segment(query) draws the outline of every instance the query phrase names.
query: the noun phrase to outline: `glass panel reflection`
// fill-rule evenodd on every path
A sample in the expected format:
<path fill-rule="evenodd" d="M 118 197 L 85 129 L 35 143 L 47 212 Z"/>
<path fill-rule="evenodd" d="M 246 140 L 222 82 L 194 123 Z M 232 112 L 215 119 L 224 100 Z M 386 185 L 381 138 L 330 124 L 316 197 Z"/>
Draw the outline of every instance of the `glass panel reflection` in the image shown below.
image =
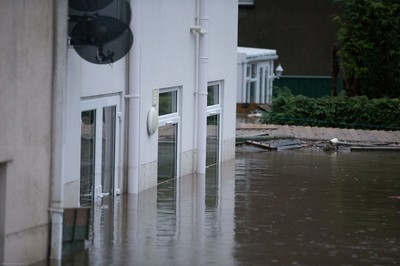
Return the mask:
<path fill-rule="evenodd" d="M 113 184 L 114 179 L 115 161 L 115 137 L 116 115 L 116 106 L 110 106 L 103 108 L 103 121 L 102 144 L 102 193 L 112 194 Z"/>
<path fill-rule="evenodd" d="M 158 153 L 158 183 L 171 179 L 176 177 L 176 161 L 177 141 L 176 143 L 177 135 L 177 124 L 173 124 L 171 125 L 167 125 L 159 128 Z"/>
<path fill-rule="evenodd" d="M 81 166 L 80 173 L 81 171 L 80 186 L 80 202 L 81 206 L 86 206 L 91 205 L 93 198 L 93 185 L 95 173 L 95 148 L 96 110 L 91 110 L 89 111 L 85 111 L 81 113 L 81 122 L 82 120 L 81 129 Z"/>
<path fill-rule="evenodd" d="M 160 93 L 159 96 L 159 116 L 178 112 L 177 111 L 177 91 L 175 90 L 173 91 Z"/>
<path fill-rule="evenodd" d="M 219 104 L 219 85 L 217 84 L 213 84 L 215 85 L 209 85 L 208 88 L 207 102 L 207 106 L 210 106 Z"/>
<path fill-rule="evenodd" d="M 218 163 L 219 159 L 219 116 L 218 114 L 216 115 L 208 116 L 207 119 L 207 138 L 206 157 L 206 165 L 209 166 Z"/>

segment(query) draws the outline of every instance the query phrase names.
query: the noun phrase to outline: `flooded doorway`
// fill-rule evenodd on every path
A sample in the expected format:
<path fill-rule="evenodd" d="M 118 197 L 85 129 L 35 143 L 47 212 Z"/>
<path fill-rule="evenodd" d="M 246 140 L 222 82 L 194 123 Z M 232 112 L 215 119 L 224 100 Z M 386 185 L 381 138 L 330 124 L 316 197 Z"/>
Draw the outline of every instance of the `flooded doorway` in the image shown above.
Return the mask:
<path fill-rule="evenodd" d="M 213 82 L 208 85 L 207 106 L 207 129 L 206 152 L 206 167 L 211 166 L 216 164 L 220 162 L 220 153 L 221 145 L 220 141 L 221 121 L 221 116 L 222 108 L 220 102 L 221 96 L 222 90 L 221 92 L 222 82 Z"/>
<path fill-rule="evenodd" d="M 180 120 L 178 104 L 179 100 L 179 87 L 173 87 L 175 88 L 161 89 L 159 93 L 159 117 L 158 140 L 158 146 L 157 175 L 158 179 L 157 182 L 160 183 L 177 177 L 179 159 L 178 161 L 179 120 Z"/>
<path fill-rule="evenodd" d="M 103 196 L 115 194 L 115 190 L 119 188 L 117 171 L 118 157 L 118 148 L 119 124 L 117 121 L 117 110 L 119 110 L 119 96 L 82 101 L 81 124 L 81 168 L 80 191 L 80 202 L 81 206 L 86 206 L 97 200 Z"/>

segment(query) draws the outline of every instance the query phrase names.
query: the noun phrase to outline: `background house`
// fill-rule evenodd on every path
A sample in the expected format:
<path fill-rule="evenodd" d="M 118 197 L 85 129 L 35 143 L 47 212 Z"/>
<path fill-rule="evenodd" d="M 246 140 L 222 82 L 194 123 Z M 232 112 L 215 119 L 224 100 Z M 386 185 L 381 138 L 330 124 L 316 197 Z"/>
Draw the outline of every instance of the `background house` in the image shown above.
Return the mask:
<path fill-rule="evenodd" d="M 152 187 L 165 180 L 193 173 L 205 174 L 204 167 L 235 158 L 235 125 L 237 38 L 237 2 L 229 0 L 214 1 L 200 0 L 184 1 L 130 0 L 132 15 L 129 23 L 135 39 L 129 54 L 122 59 L 111 64 L 93 64 L 80 57 L 68 41 L 68 1 L 23 1 L 8 0 L 0 2 L 0 26 L 7 38 L 1 38 L 0 109 L 0 263 L 17 262 L 29 264 L 47 258 L 60 259 L 61 253 L 63 208 L 74 208 L 101 204 L 103 198 L 125 193 L 139 193 Z M 114 7 L 119 10 L 127 7 L 120 0 Z M 204 163 L 198 159 L 204 157 Z"/>
<path fill-rule="evenodd" d="M 274 61 L 278 59 L 278 56 L 275 49 L 264 49 L 244 47 L 238 47 L 238 51 L 237 92 L 237 103 L 248 103 L 267 104 L 271 104 L 272 100 L 272 95 L 273 81 L 275 78 L 275 74 Z"/>

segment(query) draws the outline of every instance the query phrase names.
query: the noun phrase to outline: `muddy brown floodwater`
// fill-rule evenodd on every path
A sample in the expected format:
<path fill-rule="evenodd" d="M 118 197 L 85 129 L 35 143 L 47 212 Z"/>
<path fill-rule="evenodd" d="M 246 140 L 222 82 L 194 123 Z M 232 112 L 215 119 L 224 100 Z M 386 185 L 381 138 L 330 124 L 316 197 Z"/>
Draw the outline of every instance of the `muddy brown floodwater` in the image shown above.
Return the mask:
<path fill-rule="evenodd" d="M 105 199 L 102 206 L 95 206 L 90 246 L 86 250 L 64 257 L 63 265 L 359 265 L 400 265 L 400 185 L 400 152 L 327 153 L 312 150 L 296 151 L 236 153 L 236 160 L 208 169 L 206 176 L 187 176 L 174 181 L 164 183 L 137 196 L 124 195 L 112 201 Z"/>

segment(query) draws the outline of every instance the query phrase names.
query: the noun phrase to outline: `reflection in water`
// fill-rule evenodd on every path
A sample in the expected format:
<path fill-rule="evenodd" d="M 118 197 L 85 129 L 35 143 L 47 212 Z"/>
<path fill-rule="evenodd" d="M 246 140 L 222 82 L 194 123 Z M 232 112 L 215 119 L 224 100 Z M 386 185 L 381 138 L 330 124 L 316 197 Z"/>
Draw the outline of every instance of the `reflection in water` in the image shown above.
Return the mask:
<path fill-rule="evenodd" d="M 94 224 L 92 246 L 85 251 L 66 258 L 63 263 L 67 265 L 392 265 L 400 263 L 400 201 L 389 197 L 400 195 L 400 153 L 325 153 L 313 151 L 284 151 L 237 154 L 235 167 L 232 162 L 215 168 L 208 168 L 207 176 L 184 177 L 161 184 L 158 188 L 148 190 L 138 195 L 124 195 L 114 201 L 95 207 L 96 220 Z"/>

